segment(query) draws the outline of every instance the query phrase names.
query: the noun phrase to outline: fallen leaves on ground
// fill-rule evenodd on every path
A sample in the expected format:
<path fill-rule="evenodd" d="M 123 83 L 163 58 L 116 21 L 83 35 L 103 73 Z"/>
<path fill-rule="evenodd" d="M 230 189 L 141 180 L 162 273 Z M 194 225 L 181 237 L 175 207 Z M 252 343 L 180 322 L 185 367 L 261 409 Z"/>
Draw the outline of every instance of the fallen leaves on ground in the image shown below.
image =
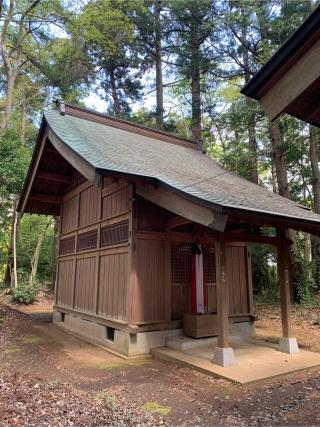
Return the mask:
<path fill-rule="evenodd" d="M 68 384 L 46 383 L 41 379 L 19 374 L 12 374 L 0 378 L 0 413 L 1 425 L 20 426 L 92 426 L 115 425 L 119 426 L 142 425 L 148 424 L 149 417 L 139 413 L 134 413 L 117 404 L 105 393 L 96 395 L 75 388 Z"/>

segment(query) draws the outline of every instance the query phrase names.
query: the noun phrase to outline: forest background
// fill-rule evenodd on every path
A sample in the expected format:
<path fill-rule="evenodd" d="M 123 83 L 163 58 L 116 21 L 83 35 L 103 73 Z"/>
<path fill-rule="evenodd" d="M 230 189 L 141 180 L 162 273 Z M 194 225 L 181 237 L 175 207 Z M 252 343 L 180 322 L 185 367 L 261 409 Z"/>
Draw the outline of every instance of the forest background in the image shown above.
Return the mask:
<path fill-rule="evenodd" d="M 3 287 L 19 286 L 24 292 L 46 282 L 54 284 L 56 239 L 59 227 L 59 219 L 26 214 L 20 219 L 15 214 L 15 209 L 34 146 L 43 110 L 53 108 L 52 99 L 56 98 L 167 131 L 198 141 L 211 157 L 215 157 L 227 168 L 262 186 L 305 205 L 320 214 L 320 174 L 318 152 L 320 130 L 287 115 L 271 124 L 257 104 L 239 94 L 240 89 L 315 8 L 318 2 L 311 0 L 97 0 L 86 1 L 50 0 L 0 0 L 0 281 Z M 292 233 L 293 244 L 290 250 L 290 268 L 293 300 L 301 304 L 315 304 L 320 288 L 320 245 L 317 238 L 308 233 Z M 254 292 L 259 300 L 277 302 L 279 298 L 275 254 L 271 247 L 252 245 Z M 13 232 L 16 228 L 16 258 Z"/>

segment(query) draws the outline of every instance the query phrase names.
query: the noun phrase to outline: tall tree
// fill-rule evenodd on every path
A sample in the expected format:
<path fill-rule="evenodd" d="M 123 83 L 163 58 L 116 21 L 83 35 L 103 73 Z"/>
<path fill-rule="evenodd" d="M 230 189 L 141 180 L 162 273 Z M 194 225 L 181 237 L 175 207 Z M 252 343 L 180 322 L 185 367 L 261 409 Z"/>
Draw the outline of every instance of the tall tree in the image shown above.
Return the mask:
<path fill-rule="evenodd" d="M 167 37 L 165 34 L 164 21 L 162 17 L 163 1 L 159 0 L 150 0 L 142 2 L 137 2 L 132 10 L 132 21 L 138 29 L 138 42 L 140 51 L 144 54 L 144 68 L 148 69 L 151 67 L 155 69 L 156 110 L 155 112 L 156 124 L 156 128 L 163 128 L 164 114 L 164 96 L 163 73 L 163 63 L 162 65 L 164 51 L 163 46 L 163 42 Z"/>
<path fill-rule="evenodd" d="M 202 114 L 201 93 L 201 81 L 208 72 L 214 68 L 215 64 L 213 55 L 207 44 L 212 34 L 215 24 L 215 3 L 210 0 L 204 0 L 200 2 L 189 0 L 182 0 L 179 2 L 172 1 L 168 2 L 171 16 L 172 52 L 176 59 L 177 73 L 190 82 L 191 108 L 191 128 L 193 139 L 201 145 L 202 126 L 201 125 Z"/>
<path fill-rule="evenodd" d="M 112 103 L 112 108 L 115 116 L 119 116 L 124 113 L 130 111 L 129 102 L 139 99 L 141 87 L 140 76 L 140 70 L 141 60 L 138 54 L 136 37 L 133 24 L 130 19 L 128 9 L 131 5 L 123 0 L 93 0 L 88 3 L 79 17 L 78 24 L 78 35 L 82 37 L 84 41 L 84 45 L 91 58 L 96 71 L 97 78 L 103 91 L 103 96 L 105 100 Z"/>

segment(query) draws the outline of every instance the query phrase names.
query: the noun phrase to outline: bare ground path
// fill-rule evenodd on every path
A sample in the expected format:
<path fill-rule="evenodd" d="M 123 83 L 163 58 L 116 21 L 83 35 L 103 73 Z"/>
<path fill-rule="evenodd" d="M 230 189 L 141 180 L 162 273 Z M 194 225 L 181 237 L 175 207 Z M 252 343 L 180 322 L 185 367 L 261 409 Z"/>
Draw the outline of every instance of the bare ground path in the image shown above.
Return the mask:
<path fill-rule="evenodd" d="M 211 378 L 191 370 L 151 359 L 128 362 L 62 331 L 52 324 L 32 320 L 28 314 L 23 314 L 4 306 L 0 306 L 0 424 L 13 426 L 28 425 L 84 425 L 204 425 L 320 425 L 320 369 L 300 373 L 259 385 L 243 388 L 218 379 Z M 295 313 L 294 323 L 299 329 L 304 346 L 311 350 L 320 351 L 320 327 L 312 324 L 320 317 L 316 309 L 307 315 Z M 273 339 L 280 333 L 278 310 L 260 307 L 260 319 L 258 323 L 258 333 Z"/>

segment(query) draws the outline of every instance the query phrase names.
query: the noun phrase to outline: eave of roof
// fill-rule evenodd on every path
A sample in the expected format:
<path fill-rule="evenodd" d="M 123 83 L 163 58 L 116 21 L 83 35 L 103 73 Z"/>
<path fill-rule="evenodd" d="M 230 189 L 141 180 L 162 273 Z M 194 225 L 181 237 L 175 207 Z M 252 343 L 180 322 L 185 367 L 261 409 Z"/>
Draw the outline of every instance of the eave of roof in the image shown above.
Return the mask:
<path fill-rule="evenodd" d="M 239 214 L 253 217 L 269 219 L 269 223 L 279 220 L 287 224 L 305 225 L 304 229 L 312 227 L 313 231 L 320 233 L 320 216 L 307 211 L 304 207 L 260 187 L 226 170 L 214 160 L 194 149 L 161 141 L 146 135 L 137 135 L 127 130 L 120 129 L 72 116 L 63 116 L 57 111 L 46 114 L 41 132 L 45 132 L 60 144 L 60 149 L 65 152 L 67 161 L 75 156 L 86 163 L 90 167 L 92 182 L 98 177 L 104 174 L 120 175 L 129 179 L 138 180 L 148 180 L 177 193 L 183 197 L 191 199 L 197 203 L 228 214 Z M 32 160 L 25 186 L 19 202 L 18 210 L 20 210 L 35 162 Z M 36 146 L 33 160 L 38 153 Z"/>
<path fill-rule="evenodd" d="M 306 19 L 299 27 L 276 52 L 269 60 L 251 79 L 241 90 L 241 93 L 257 100 L 260 99 L 260 93 L 263 88 L 275 74 L 281 72 L 293 55 L 303 51 L 304 46 L 308 43 L 310 43 L 311 37 L 320 30 L 320 4 Z"/>

